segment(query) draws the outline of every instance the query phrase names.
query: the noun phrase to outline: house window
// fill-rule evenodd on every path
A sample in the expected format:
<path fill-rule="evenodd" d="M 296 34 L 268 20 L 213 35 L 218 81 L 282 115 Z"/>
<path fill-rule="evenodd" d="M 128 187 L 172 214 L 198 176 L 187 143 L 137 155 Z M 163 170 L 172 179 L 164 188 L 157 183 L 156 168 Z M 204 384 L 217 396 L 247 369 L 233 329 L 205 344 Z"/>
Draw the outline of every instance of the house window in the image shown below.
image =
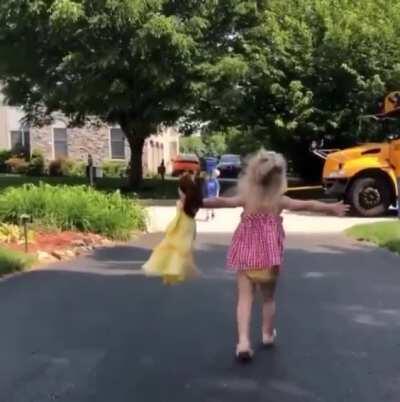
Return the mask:
<path fill-rule="evenodd" d="M 54 128 L 54 157 L 57 158 L 66 158 L 68 155 L 67 132 L 67 128 Z"/>
<path fill-rule="evenodd" d="M 111 159 L 125 159 L 126 155 L 125 154 L 125 138 L 124 134 L 121 129 L 113 128 L 112 128 L 110 132 L 111 154 Z"/>
<path fill-rule="evenodd" d="M 30 136 L 29 131 L 23 130 L 14 130 L 16 131 L 11 131 L 10 135 L 11 139 L 11 150 L 14 152 L 18 153 L 22 153 L 26 155 L 29 155 L 30 151 Z"/>

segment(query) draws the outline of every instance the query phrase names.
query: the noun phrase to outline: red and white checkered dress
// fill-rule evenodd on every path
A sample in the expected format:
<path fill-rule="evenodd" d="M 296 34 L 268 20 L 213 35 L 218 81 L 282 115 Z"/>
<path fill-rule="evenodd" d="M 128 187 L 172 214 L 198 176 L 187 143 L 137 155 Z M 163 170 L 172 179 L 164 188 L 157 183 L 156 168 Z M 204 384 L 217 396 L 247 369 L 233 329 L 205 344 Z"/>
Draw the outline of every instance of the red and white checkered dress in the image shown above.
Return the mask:
<path fill-rule="evenodd" d="M 243 215 L 240 223 L 234 234 L 228 253 L 227 264 L 228 269 L 234 271 L 245 271 L 263 269 L 268 269 L 281 266 L 283 259 L 283 249 L 285 233 L 283 227 L 283 220 L 281 216 L 268 213 L 255 213 L 253 214 Z"/>

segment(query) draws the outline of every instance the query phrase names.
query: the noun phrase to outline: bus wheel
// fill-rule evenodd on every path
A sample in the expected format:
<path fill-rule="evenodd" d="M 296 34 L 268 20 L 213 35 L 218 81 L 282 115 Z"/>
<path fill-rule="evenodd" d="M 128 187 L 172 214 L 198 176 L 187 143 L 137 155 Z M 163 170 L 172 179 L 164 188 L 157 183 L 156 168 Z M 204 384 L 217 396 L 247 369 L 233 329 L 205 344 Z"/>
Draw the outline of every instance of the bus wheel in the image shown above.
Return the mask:
<path fill-rule="evenodd" d="M 391 202 L 390 201 L 391 193 L 386 181 L 379 177 L 360 177 L 353 182 L 349 190 L 348 196 L 347 198 L 353 208 L 354 212 L 358 215 L 366 217 L 376 217 L 386 214 Z"/>

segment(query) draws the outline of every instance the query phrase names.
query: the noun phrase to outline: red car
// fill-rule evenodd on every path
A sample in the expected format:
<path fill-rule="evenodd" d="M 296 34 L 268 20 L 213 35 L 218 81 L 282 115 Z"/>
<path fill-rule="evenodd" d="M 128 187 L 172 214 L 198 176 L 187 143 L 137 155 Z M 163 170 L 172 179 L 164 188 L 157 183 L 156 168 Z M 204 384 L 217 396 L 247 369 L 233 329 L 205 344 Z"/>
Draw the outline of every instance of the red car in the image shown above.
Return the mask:
<path fill-rule="evenodd" d="M 172 171 L 172 176 L 178 176 L 185 172 L 194 173 L 200 172 L 200 163 L 199 159 L 196 155 L 192 154 L 181 154 L 176 157 L 176 159 L 172 160 L 173 164 Z"/>

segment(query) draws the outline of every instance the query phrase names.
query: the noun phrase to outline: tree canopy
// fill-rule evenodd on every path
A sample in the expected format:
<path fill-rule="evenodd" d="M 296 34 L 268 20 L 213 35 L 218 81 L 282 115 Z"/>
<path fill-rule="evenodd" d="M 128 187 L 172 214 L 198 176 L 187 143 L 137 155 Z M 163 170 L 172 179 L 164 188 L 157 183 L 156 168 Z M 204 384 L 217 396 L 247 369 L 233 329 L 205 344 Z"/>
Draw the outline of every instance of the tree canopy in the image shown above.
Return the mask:
<path fill-rule="evenodd" d="M 141 153 L 144 139 L 162 124 L 171 124 L 184 116 L 191 121 L 210 121 L 209 132 L 227 132 L 224 140 L 244 153 L 262 145 L 282 151 L 292 159 L 297 170 L 306 175 L 321 173 L 313 165 L 308 148 L 311 141 L 325 137 L 335 146 L 347 145 L 374 135 L 371 131 L 359 132 L 359 116 L 377 111 L 379 101 L 386 92 L 400 88 L 400 51 L 397 42 L 400 32 L 400 3 L 396 0 L 224 0 L 182 1 L 162 0 L 3 0 L 0 5 L 0 77 L 10 103 L 23 106 L 32 121 L 43 121 L 54 111 L 62 111 L 75 122 L 83 122 L 87 116 L 96 116 L 104 121 L 120 124 L 131 146 L 133 171 L 132 184 L 141 178 Z"/>
<path fill-rule="evenodd" d="M 61 111 L 71 120 L 71 124 L 83 124 L 88 117 L 95 116 L 108 123 L 118 123 L 125 133 L 132 150 L 132 184 L 139 182 L 142 176 L 141 157 L 145 138 L 155 132 L 159 125 L 175 123 L 193 104 L 195 69 L 204 48 L 204 36 L 209 31 L 208 15 L 213 12 L 213 0 L 176 2 L 171 0 L 4 0 L 0 3 L 0 79 L 3 83 L 5 93 L 10 104 L 23 106 L 28 118 L 35 123 L 42 123 L 48 120 L 54 112 Z"/>
<path fill-rule="evenodd" d="M 243 18 L 232 22 L 234 26 L 227 50 L 203 66 L 207 77 L 201 109 L 215 125 L 238 127 L 246 137 L 247 151 L 263 144 L 285 152 L 293 159 L 298 170 L 305 174 L 321 173 L 313 164 L 308 148 L 312 140 L 323 137 L 330 138 L 332 145 L 349 145 L 360 139 L 368 139 L 367 133 L 358 131 L 360 115 L 378 112 L 378 103 L 386 92 L 400 88 L 400 50 L 397 43 L 400 32 L 400 3 L 395 0 L 365 0 L 361 2 L 349 0 L 301 0 L 293 1 L 271 0 L 267 2 L 259 2 L 258 7 L 246 6 L 236 10 Z"/>

